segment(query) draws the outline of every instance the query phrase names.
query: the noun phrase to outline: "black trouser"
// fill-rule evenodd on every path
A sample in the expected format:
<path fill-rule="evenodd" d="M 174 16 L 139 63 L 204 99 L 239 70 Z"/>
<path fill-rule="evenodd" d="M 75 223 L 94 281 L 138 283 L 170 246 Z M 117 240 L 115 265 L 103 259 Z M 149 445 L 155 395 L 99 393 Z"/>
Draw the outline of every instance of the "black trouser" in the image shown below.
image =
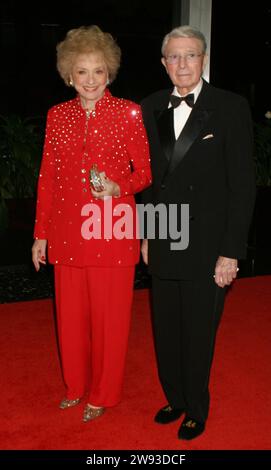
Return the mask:
<path fill-rule="evenodd" d="M 205 278 L 198 280 L 166 280 L 153 276 L 152 282 L 153 322 L 159 377 L 165 394 L 169 403 L 173 406 L 179 408 L 184 408 L 187 415 L 201 422 L 205 422 L 208 416 L 209 404 L 209 392 L 208 388 L 210 371 L 213 357 L 216 333 L 223 309 L 226 288 L 221 288 L 216 285 L 213 279 Z"/>

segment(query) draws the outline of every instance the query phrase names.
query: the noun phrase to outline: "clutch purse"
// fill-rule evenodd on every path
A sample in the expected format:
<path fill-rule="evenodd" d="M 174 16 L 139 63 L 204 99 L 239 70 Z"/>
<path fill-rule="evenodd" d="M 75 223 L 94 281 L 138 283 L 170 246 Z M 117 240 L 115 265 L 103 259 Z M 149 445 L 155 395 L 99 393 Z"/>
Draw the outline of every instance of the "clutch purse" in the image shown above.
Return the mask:
<path fill-rule="evenodd" d="M 98 170 L 97 164 L 93 164 L 90 170 L 89 177 L 90 184 L 93 189 L 98 192 L 103 191 L 104 189 L 104 188 L 100 174 Z"/>

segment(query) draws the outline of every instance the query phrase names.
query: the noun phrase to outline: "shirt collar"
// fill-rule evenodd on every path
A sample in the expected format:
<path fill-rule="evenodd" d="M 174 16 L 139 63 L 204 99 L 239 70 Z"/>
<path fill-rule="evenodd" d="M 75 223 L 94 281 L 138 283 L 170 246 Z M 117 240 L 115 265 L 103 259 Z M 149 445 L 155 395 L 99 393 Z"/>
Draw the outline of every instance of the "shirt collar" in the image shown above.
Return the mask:
<path fill-rule="evenodd" d="M 101 109 L 106 108 L 111 101 L 112 97 L 112 96 L 108 88 L 106 88 L 104 93 L 102 97 L 96 102 L 95 106 L 95 110 L 96 112 Z M 77 95 L 77 96 L 75 99 L 77 105 L 79 109 L 83 112 L 85 112 L 85 110 L 83 109 L 79 95 Z"/>
<path fill-rule="evenodd" d="M 201 78 L 200 80 L 194 89 L 189 92 L 189 94 L 194 94 L 194 101 L 195 103 L 201 91 L 203 85 L 203 81 Z M 177 87 L 175 86 L 172 93 L 173 95 L 181 97 L 181 96 L 177 90 Z"/>

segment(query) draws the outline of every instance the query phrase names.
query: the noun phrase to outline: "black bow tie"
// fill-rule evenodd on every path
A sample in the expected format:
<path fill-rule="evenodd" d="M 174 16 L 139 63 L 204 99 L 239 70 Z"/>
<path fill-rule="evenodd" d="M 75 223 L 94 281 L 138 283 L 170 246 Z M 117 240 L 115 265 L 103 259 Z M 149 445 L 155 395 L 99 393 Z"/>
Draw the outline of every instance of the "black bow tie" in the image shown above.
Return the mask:
<path fill-rule="evenodd" d="M 178 106 L 182 103 L 180 102 L 185 101 L 189 107 L 190 106 L 192 108 L 194 104 L 194 94 L 191 93 L 183 97 L 179 97 L 174 95 L 170 95 L 170 102 L 173 108 L 179 107 Z"/>

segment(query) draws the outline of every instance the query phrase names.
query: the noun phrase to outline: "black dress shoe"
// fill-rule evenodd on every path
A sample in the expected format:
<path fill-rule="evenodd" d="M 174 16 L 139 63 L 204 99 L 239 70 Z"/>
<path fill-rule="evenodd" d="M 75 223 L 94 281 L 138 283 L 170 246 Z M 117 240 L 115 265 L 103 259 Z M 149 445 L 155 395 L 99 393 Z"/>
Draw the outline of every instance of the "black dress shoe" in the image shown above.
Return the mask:
<path fill-rule="evenodd" d="M 184 410 L 171 407 L 170 405 L 166 405 L 166 406 L 159 410 L 154 419 L 155 422 L 161 424 L 168 424 L 178 419 L 184 412 Z"/>
<path fill-rule="evenodd" d="M 186 416 L 183 421 L 179 429 L 178 434 L 178 438 L 180 439 L 187 440 L 191 440 L 202 434 L 205 428 L 205 423 L 202 423 L 195 420 L 191 418 Z"/>

